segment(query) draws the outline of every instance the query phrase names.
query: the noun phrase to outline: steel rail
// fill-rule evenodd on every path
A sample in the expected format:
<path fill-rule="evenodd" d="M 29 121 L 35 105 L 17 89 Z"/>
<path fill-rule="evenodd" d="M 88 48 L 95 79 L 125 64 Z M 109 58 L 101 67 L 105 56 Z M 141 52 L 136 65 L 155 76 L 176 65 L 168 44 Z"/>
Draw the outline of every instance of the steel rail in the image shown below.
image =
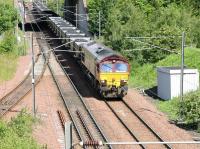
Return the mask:
<path fill-rule="evenodd" d="M 20 83 L 13 89 L 3 97 L 0 100 L 0 118 L 1 118 L 12 108 L 20 101 L 30 92 L 32 87 L 30 85 L 30 88 L 27 88 L 28 84 L 30 84 L 31 80 L 30 75 L 32 71 L 31 72 L 31 68 L 28 73 Z M 36 86 L 39 83 L 44 73 L 46 66 L 45 61 L 43 67 L 41 74 L 40 75 L 36 77 Z M 36 56 L 36 61 L 33 63 L 36 64 L 38 62 L 39 56 Z M 23 87 L 22 88 L 22 89 L 19 88 Z"/>
<path fill-rule="evenodd" d="M 114 114 L 121 123 L 133 138 L 138 142 L 139 142 L 139 141 L 138 137 L 134 134 L 135 133 L 131 131 L 128 127 L 123 121 L 117 114 L 115 111 L 109 104 L 105 99 L 104 101 L 105 103 L 109 108 L 112 112 L 113 114 L 114 112 Z M 146 148 L 143 144 L 139 144 L 142 149 L 146 149 Z"/>
<path fill-rule="evenodd" d="M 85 119 L 84 120 L 83 116 L 79 110 L 76 111 L 76 112 L 81 121 L 83 126 L 87 132 L 87 133 L 89 136 L 90 140 L 88 140 L 92 142 L 93 141 L 95 141 L 95 140 L 87 125 Z M 99 147 L 95 146 L 93 147 L 97 149 Z"/>
<path fill-rule="evenodd" d="M 56 81 L 55 75 L 50 65 L 49 64 L 48 62 L 47 65 L 49 69 L 53 79 L 55 83 L 60 94 L 63 101 L 64 101 L 65 105 L 67 108 L 67 110 L 70 116 L 76 130 L 77 134 L 79 138 L 80 139 L 82 140 L 83 139 L 80 134 L 80 130 L 79 132 L 77 125 L 73 122 L 75 122 L 74 117 L 73 119 L 72 114 L 69 110 L 68 106 L 65 102 L 63 93 L 61 92 L 60 85 L 59 86 L 57 79 Z M 39 46 L 41 50 L 43 53 L 44 54 L 42 54 L 45 60 L 46 60 L 46 57 L 44 53 L 45 52 L 42 46 L 42 44 L 40 40 L 38 39 L 44 40 L 44 36 L 45 37 L 42 31 L 37 22 L 35 22 L 37 27 L 42 34 L 42 38 L 36 38 L 39 44 Z M 35 32 L 34 28 L 31 23 L 32 30 Z M 32 16 L 33 18 L 35 17 L 33 16 Z M 36 34 L 37 36 L 37 31 Z"/>
<path fill-rule="evenodd" d="M 2 99 L 0 101 L 0 107 L 2 106 L 5 108 L 1 108 L 0 111 L 0 118 L 1 118 L 8 112 L 9 112 L 10 109 L 17 105 L 17 103 L 18 103 L 31 91 L 32 87 L 30 86 L 30 88 L 27 88 L 29 84 L 31 85 L 31 79 L 32 78 L 28 77 L 26 78 L 13 90 Z M 36 83 L 35 83 L 37 86 L 40 81 L 43 75 L 45 70 L 46 64 L 44 64 L 43 69 L 40 75 L 36 77 Z"/>
<path fill-rule="evenodd" d="M 154 129 L 150 127 L 136 112 L 123 100 L 121 100 L 121 104 L 122 102 L 126 107 L 127 108 L 133 113 L 140 122 L 142 122 L 143 125 L 149 130 L 150 130 L 150 131 L 159 141 L 164 142 L 164 140 L 153 130 Z M 109 103 L 109 101 L 104 100 L 105 103 L 114 114 L 121 123 L 127 130 L 131 136 L 133 136 L 134 139 L 138 142 L 140 142 L 140 139 L 134 134 L 135 133 L 131 131 L 124 121 L 120 118 L 112 107 Z M 171 146 L 167 144 L 162 144 L 166 147 L 164 148 L 171 149 L 173 148 Z M 143 144 L 138 143 L 137 145 L 139 145 L 144 149 L 148 148 L 143 145 L 145 144 Z"/>
<path fill-rule="evenodd" d="M 99 131 L 104 139 L 105 142 L 108 142 L 108 140 L 106 136 L 104 134 L 102 130 L 98 124 L 89 108 L 86 104 L 82 97 L 75 86 L 73 82 L 69 76 L 64 68 L 63 68 L 61 63 L 60 62 L 56 56 L 56 59 L 59 64 L 63 70 L 65 74 L 69 80 L 74 89 L 79 97 L 84 106 L 89 114 L 90 117 L 94 123 L 95 125 L 96 123 L 96 126 Z M 110 145 L 108 145 L 110 149 L 112 149 L 112 146 Z M 57 55 L 53 52 L 55 56 Z"/>
<path fill-rule="evenodd" d="M 74 89 L 79 97 L 84 106 L 86 110 L 89 114 L 89 115 L 93 122 L 96 126 L 98 130 L 101 134 L 105 142 L 108 142 L 108 140 L 104 134 L 102 130 L 97 123 L 97 122 L 94 117 L 88 106 L 87 106 L 82 97 L 75 86 L 73 82 L 69 76 L 66 71 L 62 66 L 62 65 L 56 56 L 57 55 L 53 52 L 55 57 L 56 57 L 56 59 L 59 64 L 64 72 L 66 76 L 69 80 Z M 108 145 L 110 149 L 112 149 L 112 146 L 110 145 Z M 69 108 L 66 103 L 67 108 L 68 107 L 68 111 L 70 111 Z M 74 119 L 74 123 L 75 125 L 75 121 Z M 72 115 L 71 117 L 73 117 Z M 82 140 L 84 140 L 83 138 Z"/>
<path fill-rule="evenodd" d="M 82 98 L 75 87 L 73 83 L 66 72 L 57 58 L 56 56 L 57 63 L 58 62 L 59 63 L 66 76 L 67 76 L 71 84 L 77 93 L 77 96 L 78 94 L 80 98 L 82 103 L 84 103 L 83 105 L 86 107 L 86 109 L 89 113 L 89 115 L 94 122 L 94 123 L 96 127 L 96 129 L 97 127 L 99 131 L 104 139 L 104 141 L 107 141 L 104 135 L 99 127 L 96 122 L 93 116 L 91 116 L 91 113 L 87 108 L 87 107 L 84 102 L 82 99 Z M 62 96 L 61 90 L 59 91 L 61 94 Z M 70 111 L 68 107 L 68 109 L 69 114 L 70 113 L 69 110 Z M 74 125 L 75 123 L 74 122 L 76 121 L 73 120 Z M 38 27 L 39 27 L 37 23 L 36 23 Z M 48 63 L 49 69 L 50 67 Z M 55 81 L 56 81 L 55 77 L 54 80 Z M 111 146 L 108 147 L 113 148 Z M 59 86 L 58 83 L 57 86 Z M 66 103 L 67 108 L 68 106 L 67 105 Z M 55 57 L 55 52 L 54 55 Z M 52 71 L 51 72 L 52 74 Z M 72 116 L 71 117 L 72 119 Z"/>
<path fill-rule="evenodd" d="M 0 118 L 2 117 L 12 108 L 28 94 L 31 90 L 32 86 L 31 87 L 27 89 L 27 86 L 31 81 L 30 75 L 32 72 L 31 68 L 29 71 L 22 81 L 14 88 L 3 97 L 0 100 Z M 45 71 L 46 67 L 46 61 L 44 61 L 43 69 L 42 70 L 40 75 L 36 77 L 36 81 L 35 85 L 37 86 L 37 85 L 40 81 Z M 36 55 L 36 61 L 35 59 L 34 65 L 38 62 L 39 56 L 40 55 Z M 22 89 L 19 88 L 22 87 Z M 24 84 L 24 89 L 23 87 Z M 21 93 L 22 95 L 19 94 Z M 25 90 L 26 89 L 28 90 Z M 19 95 L 21 96 L 18 96 Z M 4 107 L 1 107 L 2 106 Z"/>
<path fill-rule="evenodd" d="M 69 109 L 69 107 L 65 100 L 64 94 L 62 93 L 61 88 L 55 76 L 56 76 L 53 71 L 51 66 L 49 64 L 49 63 L 47 64 L 53 79 L 55 83 L 60 94 L 62 99 L 64 102 L 68 112 L 70 116 L 76 130 L 78 136 L 80 140 L 83 140 L 83 137 L 82 137 L 77 125 L 75 122 L 75 118 L 74 118 L 72 113 Z M 38 28 L 42 34 L 42 36 L 41 41 L 42 39 L 45 40 L 42 38 L 45 38 L 45 36 L 38 24 L 39 23 L 35 22 Z M 42 46 L 42 43 L 40 43 L 40 38 L 36 38 L 40 44 L 39 44 L 41 49 L 43 52 L 44 54 L 45 52 Z M 43 57 L 46 59 L 45 53 L 44 55 L 43 53 Z M 32 28 L 33 30 L 35 29 L 33 28 Z"/>
<path fill-rule="evenodd" d="M 53 71 L 51 66 L 50 66 L 48 62 L 47 65 L 49 69 L 51 74 L 56 86 L 57 86 L 57 88 L 60 94 L 62 99 L 64 102 L 70 117 L 72 121 L 74 127 L 78 136 L 79 140 L 83 140 L 83 139 L 77 125 L 76 125 L 74 117 L 72 115 L 71 111 L 69 109 L 68 105 L 64 99 L 64 95 L 61 90 L 61 88 L 55 76 L 56 76 Z M 42 54 L 44 58 L 45 59 L 46 59 L 46 55 L 44 54 L 45 52 L 42 46 L 42 44 L 40 40 L 39 39 L 41 38 L 36 38 L 39 43 L 40 43 L 39 45 L 43 53 Z M 43 33 L 38 24 L 36 23 L 38 22 L 35 22 L 37 26 L 40 31 L 41 32 L 42 32 L 42 36 L 45 37 Z M 33 26 L 32 29 L 34 30 Z M 42 38 L 41 39 L 42 41 Z"/>
<path fill-rule="evenodd" d="M 159 141 L 164 142 L 165 142 L 157 132 L 156 134 L 156 131 L 142 119 L 129 105 L 123 100 L 122 99 L 123 104 L 138 118 L 150 131 L 154 134 Z M 168 149 L 172 149 L 172 147 L 167 144 L 162 144 Z"/>
<path fill-rule="evenodd" d="M 65 130 L 65 123 L 66 121 L 63 114 L 60 110 L 57 110 L 57 113 L 59 117 L 63 130 Z"/>
<path fill-rule="evenodd" d="M 90 139 L 93 140 L 94 140 L 94 138 L 87 125 L 80 111 L 78 110 L 76 110 L 76 112 L 79 118 L 82 123 L 83 126 L 87 132 L 87 134 L 88 134 Z"/>

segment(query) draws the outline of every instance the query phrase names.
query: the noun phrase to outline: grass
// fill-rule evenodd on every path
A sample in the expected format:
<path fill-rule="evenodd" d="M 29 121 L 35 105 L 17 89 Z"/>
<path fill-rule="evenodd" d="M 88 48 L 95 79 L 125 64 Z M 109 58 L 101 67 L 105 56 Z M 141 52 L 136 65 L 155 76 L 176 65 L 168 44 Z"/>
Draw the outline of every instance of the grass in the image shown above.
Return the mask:
<path fill-rule="evenodd" d="M 0 120 L 0 149 L 41 149 L 41 148 L 32 137 L 32 131 L 33 125 L 38 121 L 34 118 L 24 110 L 22 110 L 19 115 L 15 118 L 12 118 L 10 122 L 5 122 Z"/>
<path fill-rule="evenodd" d="M 179 101 L 176 97 L 176 99 L 165 101 L 157 101 L 156 104 L 157 108 L 163 112 L 167 114 L 168 118 L 171 120 L 177 120 L 179 116 Z"/>
<path fill-rule="evenodd" d="M 131 73 L 130 82 L 129 83 L 130 87 L 144 88 L 150 88 L 156 86 L 157 76 L 156 72 L 156 68 L 159 66 L 180 66 L 181 62 L 181 55 L 173 54 L 166 58 L 154 64 L 146 64 L 142 66 L 139 66 L 134 63 L 132 63 L 132 69 Z M 185 65 L 189 67 L 190 68 L 197 68 L 199 71 L 200 69 L 200 49 L 192 48 L 186 48 L 185 51 Z"/>
<path fill-rule="evenodd" d="M 142 66 L 139 66 L 133 63 L 132 66 L 132 70 L 130 80 L 130 84 L 129 82 L 130 87 L 144 88 L 146 89 L 151 88 L 157 85 L 156 83 L 157 79 L 156 68 L 159 66 L 180 66 L 181 60 L 181 55 L 172 54 L 164 59 L 154 64 L 146 64 Z M 180 103 L 178 98 L 174 98 L 174 99 L 166 101 L 162 101 L 158 100 L 156 103 L 157 108 L 168 115 L 169 119 L 174 120 L 178 119 L 179 113 L 179 107 Z M 186 48 L 185 51 L 185 65 L 189 67 L 190 68 L 195 68 L 199 70 L 200 72 L 200 49 L 194 48 Z M 189 95 L 189 94 L 184 96 L 185 100 L 191 98 Z"/>
<path fill-rule="evenodd" d="M 17 65 L 18 56 L 14 55 L 16 54 L 10 53 L 7 53 L 0 55 L 0 85 L 2 81 L 6 81 L 11 79 L 14 75 L 16 71 Z"/>
<path fill-rule="evenodd" d="M 18 34 L 21 39 L 22 40 L 17 43 L 19 44 L 15 44 L 11 51 L 7 52 L 0 53 L 0 84 L 4 81 L 6 81 L 12 79 L 17 69 L 17 65 L 18 59 L 20 55 L 26 55 L 26 49 L 25 52 L 24 50 L 23 33 L 23 32 L 19 30 L 18 33 Z M 25 48 L 25 49 L 29 48 L 28 47 L 28 42 L 26 39 Z M 0 44 L 2 41 L 1 39 Z"/>

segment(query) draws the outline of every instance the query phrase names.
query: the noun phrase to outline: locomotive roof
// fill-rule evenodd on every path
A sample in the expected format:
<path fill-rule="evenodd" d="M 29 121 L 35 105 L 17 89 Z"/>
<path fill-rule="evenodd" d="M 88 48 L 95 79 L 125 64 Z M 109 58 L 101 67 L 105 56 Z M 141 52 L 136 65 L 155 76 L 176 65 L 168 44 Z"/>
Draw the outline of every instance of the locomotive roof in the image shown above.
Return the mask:
<path fill-rule="evenodd" d="M 91 39 L 88 37 L 84 37 L 86 38 L 71 38 L 72 41 L 77 42 L 87 42 Z"/>
<path fill-rule="evenodd" d="M 64 30 L 65 29 L 78 29 L 76 27 L 72 26 L 67 26 L 63 27 L 59 27 Z"/>
<path fill-rule="evenodd" d="M 85 44 L 82 45 L 84 49 L 88 50 L 93 56 L 97 58 L 98 62 L 99 61 L 105 60 L 104 59 L 112 56 L 116 56 L 120 58 L 121 58 L 121 55 L 120 55 L 116 52 L 109 48 L 101 44 L 94 41 L 90 41 L 92 42 L 89 42 Z"/>
<path fill-rule="evenodd" d="M 85 37 L 85 34 L 67 34 L 65 35 L 71 38 L 76 38 L 74 37 L 78 38 Z"/>
<path fill-rule="evenodd" d="M 78 45 L 78 46 L 90 41 L 90 38 L 89 37 L 86 37 L 82 38 L 74 38 L 70 39 L 74 42 L 74 44 Z"/>

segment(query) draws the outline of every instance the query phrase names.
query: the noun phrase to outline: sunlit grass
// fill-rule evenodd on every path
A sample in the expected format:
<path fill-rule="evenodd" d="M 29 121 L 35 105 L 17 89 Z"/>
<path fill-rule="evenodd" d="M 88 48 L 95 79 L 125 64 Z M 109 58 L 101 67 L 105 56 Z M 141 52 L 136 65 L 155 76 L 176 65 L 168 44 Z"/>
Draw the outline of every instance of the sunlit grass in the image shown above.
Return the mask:
<path fill-rule="evenodd" d="M 1 54 L 0 57 L 0 85 L 2 81 L 4 81 L 12 79 L 12 77 L 13 77 L 15 73 L 17 68 L 17 64 L 18 56 L 14 55 L 16 54 L 10 53 L 4 53 L 6 54 Z"/>
<path fill-rule="evenodd" d="M 132 87 L 149 88 L 150 88 L 157 85 L 157 72 L 156 68 L 159 66 L 180 66 L 181 62 L 181 55 L 179 54 L 172 54 L 166 58 L 154 64 L 146 64 L 142 66 L 140 66 L 132 64 L 132 68 L 130 80 L 129 84 L 131 88 Z M 199 70 L 200 70 L 200 49 L 194 48 L 187 48 L 185 51 L 185 65 L 190 68 L 195 68 Z"/>

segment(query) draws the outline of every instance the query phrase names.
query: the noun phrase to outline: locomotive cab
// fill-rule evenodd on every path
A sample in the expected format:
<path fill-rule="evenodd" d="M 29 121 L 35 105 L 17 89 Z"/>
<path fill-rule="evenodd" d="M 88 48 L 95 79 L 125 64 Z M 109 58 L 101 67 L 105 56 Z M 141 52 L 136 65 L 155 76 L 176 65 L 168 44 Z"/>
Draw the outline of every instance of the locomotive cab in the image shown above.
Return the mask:
<path fill-rule="evenodd" d="M 101 91 L 102 96 L 109 98 L 110 97 L 122 97 L 126 95 L 127 93 L 128 88 L 129 70 L 129 66 L 127 62 L 120 60 L 111 59 L 100 63 L 99 68 L 99 80 Z"/>

